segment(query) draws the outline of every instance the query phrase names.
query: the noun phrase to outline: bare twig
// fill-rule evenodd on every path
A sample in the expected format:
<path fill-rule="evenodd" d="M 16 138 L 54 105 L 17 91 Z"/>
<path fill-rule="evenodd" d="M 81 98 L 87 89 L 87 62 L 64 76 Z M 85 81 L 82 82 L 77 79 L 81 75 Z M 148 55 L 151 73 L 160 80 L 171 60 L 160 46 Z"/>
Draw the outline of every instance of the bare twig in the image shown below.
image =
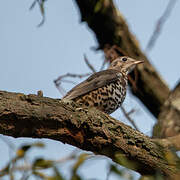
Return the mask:
<path fill-rule="evenodd" d="M 66 92 L 63 88 L 64 87 L 60 86 L 62 82 L 66 82 L 74 84 L 76 84 L 74 81 L 66 80 L 63 79 L 68 77 L 75 78 L 81 78 L 91 75 L 92 73 L 78 74 L 67 73 L 67 74 L 59 76 L 56 80 L 54 80 L 55 85 L 56 87 L 63 96 L 67 93 Z M 95 68 L 91 65 L 87 58 L 85 54 L 84 55 L 84 59 L 86 64 L 93 73 L 95 73 L 96 72 Z M 102 69 L 104 67 L 103 65 Z"/>
<path fill-rule="evenodd" d="M 74 81 L 66 80 L 63 79 L 68 77 L 77 78 L 82 78 L 90 75 L 92 73 L 81 74 L 77 74 L 67 73 L 67 74 L 60 76 L 55 80 L 54 81 L 56 87 L 59 91 L 61 95 L 62 93 L 63 97 L 66 93 L 66 92 L 62 86 L 61 85 L 62 82 L 66 82 L 74 84 L 76 84 Z"/>
<path fill-rule="evenodd" d="M 62 79 L 61 82 L 71 83 L 72 84 L 76 85 L 76 82 L 70 80 L 66 80 Z"/>
<path fill-rule="evenodd" d="M 100 71 L 102 71 L 107 63 L 108 63 L 106 59 L 104 59 L 102 64 L 100 68 Z"/>
<path fill-rule="evenodd" d="M 138 88 L 136 84 L 137 80 L 136 82 L 137 76 L 139 74 L 136 74 L 136 69 L 134 70 L 135 74 L 135 79 L 134 79 L 129 75 L 128 74 L 128 79 L 131 84 L 133 90 L 135 93 L 138 89 Z"/>
<path fill-rule="evenodd" d="M 35 6 L 37 2 L 37 0 L 34 0 L 29 9 L 30 10 L 32 10 Z"/>
<path fill-rule="evenodd" d="M 123 113 L 127 119 L 133 126 L 135 129 L 139 131 L 139 130 L 134 121 L 134 119 L 133 121 L 130 117 L 130 113 L 131 114 L 136 110 L 132 109 L 130 112 L 126 112 L 126 111 L 122 105 L 121 108 L 121 109 Z"/>
<path fill-rule="evenodd" d="M 38 3 L 42 17 L 42 18 L 41 22 L 36 26 L 39 27 L 43 25 L 45 21 L 45 12 L 44 5 L 45 1 L 48 1 L 46 0 L 34 0 L 29 9 L 30 10 L 31 10 L 35 7 L 36 3 Z"/>
<path fill-rule="evenodd" d="M 62 86 L 58 85 L 55 84 L 56 87 L 62 96 L 65 96 L 66 92 L 66 91 Z"/>
<path fill-rule="evenodd" d="M 86 64 L 94 74 L 96 71 L 94 67 L 90 64 L 88 59 L 87 58 L 85 54 L 84 55 L 84 59 Z"/>
<path fill-rule="evenodd" d="M 158 139 L 161 144 L 165 147 L 171 148 L 175 148 L 178 152 L 180 149 L 180 134 L 178 134 L 178 135 L 166 138 L 167 139 Z"/>
<path fill-rule="evenodd" d="M 56 87 L 63 96 L 67 93 L 66 92 L 63 88 L 64 87 L 60 86 L 62 82 L 66 82 L 74 84 L 77 84 L 74 81 L 66 80 L 63 79 L 68 77 L 77 78 L 81 78 L 91 75 L 92 73 L 78 74 L 67 73 L 67 74 L 59 76 L 56 80 L 54 80 L 55 85 Z M 84 59 L 86 64 L 92 72 L 95 73 L 96 71 L 94 67 L 93 68 L 93 64 L 92 66 L 84 53 Z M 100 71 L 103 70 L 103 69 L 105 65 L 108 62 L 105 58 L 100 69 Z"/>
<path fill-rule="evenodd" d="M 150 38 L 146 47 L 146 52 L 150 51 L 153 47 L 156 41 L 162 30 L 164 24 L 167 20 L 174 7 L 176 2 L 178 1 L 176 0 L 169 0 L 169 2 L 164 12 L 157 22 L 156 26 L 155 27 L 154 31 Z"/>
<path fill-rule="evenodd" d="M 67 74 L 60 76 L 55 80 L 54 79 L 54 83 L 58 86 L 60 85 L 62 81 L 65 81 L 63 79 L 68 77 L 77 78 L 82 78 L 90 75 L 92 73 L 78 74 L 67 73 Z M 69 82 L 73 83 L 72 82 L 72 81 L 68 81 Z M 67 80 L 65 80 L 66 81 L 67 83 Z"/>

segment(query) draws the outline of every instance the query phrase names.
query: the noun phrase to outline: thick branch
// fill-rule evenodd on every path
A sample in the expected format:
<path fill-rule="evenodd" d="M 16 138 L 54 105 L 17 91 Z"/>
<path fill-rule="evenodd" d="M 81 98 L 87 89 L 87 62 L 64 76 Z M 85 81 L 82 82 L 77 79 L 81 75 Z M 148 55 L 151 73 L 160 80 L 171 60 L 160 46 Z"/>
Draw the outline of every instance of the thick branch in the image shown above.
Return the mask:
<path fill-rule="evenodd" d="M 131 34 L 125 21 L 123 17 L 116 9 L 114 5 L 112 0 L 103 1 L 99 0 L 75 0 L 80 10 L 82 21 L 87 21 L 88 25 L 94 32 L 99 43 L 100 48 L 105 50 L 107 44 L 111 46 L 116 45 L 121 48 L 121 49 L 125 54 L 135 58 L 142 59 L 146 61 L 144 67 L 140 66 L 138 68 L 138 79 L 136 84 L 138 89 L 134 90 L 132 87 L 132 92 L 138 97 L 156 118 L 160 112 L 161 107 L 168 96 L 169 92 L 169 88 L 168 87 L 161 78 L 156 70 L 150 63 L 145 55 L 141 50 L 137 41 L 133 35 Z"/>
<path fill-rule="evenodd" d="M 174 174 L 178 171 L 176 163 L 170 164 L 168 159 L 166 159 L 166 153 L 170 152 L 170 151 L 151 139 L 139 132 L 134 130 L 130 127 L 95 109 L 84 109 L 71 102 L 69 105 L 65 102 L 49 98 L 42 97 L 34 95 L 27 95 L 15 93 L 11 93 L 0 91 L 0 133 L 6 135 L 18 137 L 49 138 L 73 145 L 85 150 L 92 151 L 99 154 L 105 155 L 122 165 L 132 169 L 142 174 L 153 174 L 159 172 L 166 176 L 170 176 Z"/>

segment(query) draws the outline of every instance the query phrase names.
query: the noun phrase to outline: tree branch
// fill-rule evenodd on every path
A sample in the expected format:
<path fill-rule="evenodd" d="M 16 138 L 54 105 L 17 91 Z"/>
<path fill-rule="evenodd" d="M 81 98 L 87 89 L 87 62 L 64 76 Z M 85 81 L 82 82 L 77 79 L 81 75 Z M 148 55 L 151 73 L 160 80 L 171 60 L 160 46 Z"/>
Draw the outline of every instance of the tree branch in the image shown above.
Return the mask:
<path fill-rule="evenodd" d="M 163 138 L 174 136 L 180 134 L 180 81 L 171 93 L 165 102 L 161 109 L 161 113 L 159 114 L 158 121 L 153 130 L 153 135 L 154 137 Z M 179 144 L 180 146 L 180 143 Z"/>
<path fill-rule="evenodd" d="M 136 84 L 138 88 L 135 91 L 133 88 L 131 89 L 134 95 L 138 97 L 155 117 L 159 117 L 160 109 L 164 102 L 167 98 L 170 91 L 168 87 L 162 79 L 154 67 L 150 63 L 145 55 L 141 50 L 137 41 L 133 35 L 131 34 L 125 21 L 122 15 L 117 10 L 114 5 L 112 0 L 103 1 L 99 0 L 75 0 L 79 8 L 81 15 L 81 20 L 87 22 L 88 26 L 93 30 L 99 43 L 99 48 L 107 52 L 107 45 L 109 45 L 108 48 L 109 50 L 114 44 L 121 48 L 122 52 L 127 55 L 138 59 L 142 59 L 146 62 L 144 66 L 140 66 L 137 68 L 138 74 L 138 79 Z"/>
<path fill-rule="evenodd" d="M 154 45 L 162 30 L 163 26 L 167 20 L 176 4 L 177 0 L 169 0 L 169 2 L 165 10 L 162 15 L 158 20 L 156 24 L 155 28 L 152 35 L 151 36 L 149 40 L 146 48 L 146 52 L 151 50 L 152 49 Z"/>
<path fill-rule="evenodd" d="M 95 153 L 104 155 L 111 158 L 114 161 L 122 165 L 132 169 L 142 174 L 150 174 L 152 175 L 158 172 L 165 176 L 171 176 L 177 173 L 179 171 L 175 161 L 172 165 L 166 157 L 166 153 L 170 152 L 167 148 L 162 146 L 157 142 L 139 132 L 107 115 L 93 108 L 82 108 L 73 102 L 64 102 L 59 100 L 33 95 L 26 95 L 18 93 L 12 93 L 0 91 L 0 133 L 6 135 L 18 137 L 49 138 L 73 145 L 82 149 L 95 152 Z"/>
<path fill-rule="evenodd" d="M 160 139 L 158 140 L 157 138 L 157 141 L 160 141 L 158 142 L 164 146 L 164 147 L 171 148 L 175 148 L 175 150 L 180 150 L 180 134 L 174 136 L 170 137 L 169 137 L 165 139 Z"/>

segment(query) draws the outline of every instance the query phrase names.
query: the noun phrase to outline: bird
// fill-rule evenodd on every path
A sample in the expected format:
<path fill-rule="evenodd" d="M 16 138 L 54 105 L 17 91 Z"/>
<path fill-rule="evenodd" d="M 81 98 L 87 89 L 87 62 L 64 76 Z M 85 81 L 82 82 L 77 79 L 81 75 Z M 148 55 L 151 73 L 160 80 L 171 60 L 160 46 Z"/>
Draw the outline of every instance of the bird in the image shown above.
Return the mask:
<path fill-rule="evenodd" d="M 126 91 L 128 83 L 128 74 L 134 69 L 137 64 L 143 63 L 143 61 L 134 59 L 127 56 L 121 56 L 123 57 L 119 57 L 112 61 L 108 69 L 97 72 L 93 74 L 88 78 L 84 81 L 77 85 L 68 92 L 63 98 L 63 100 L 71 100 L 86 107 L 94 107 L 103 112 L 110 114 L 114 112 L 116 110 L 121 106 L 126 96 Z"/>

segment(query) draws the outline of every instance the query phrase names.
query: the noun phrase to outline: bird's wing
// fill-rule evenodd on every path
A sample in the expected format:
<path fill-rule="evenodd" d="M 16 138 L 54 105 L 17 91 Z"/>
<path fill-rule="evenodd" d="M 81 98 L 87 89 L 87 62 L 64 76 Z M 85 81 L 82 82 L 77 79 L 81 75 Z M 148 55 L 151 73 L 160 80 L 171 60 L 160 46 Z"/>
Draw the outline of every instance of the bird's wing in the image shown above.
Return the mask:
<path fill-rule="evenodd" d="M 109 69 L 107 70 L 106 70 L 95 73 L 92 75 L 87 79 L 76 86 L 67 93 L 63 98 L 64 99 L 66 99 L 71 100 L 83 95 L 98 88 L 102 87 L 112 82 L 114 82 L 118 80 L 120 78 L 121 74 L 119 71 L 113 69 Z"/>

